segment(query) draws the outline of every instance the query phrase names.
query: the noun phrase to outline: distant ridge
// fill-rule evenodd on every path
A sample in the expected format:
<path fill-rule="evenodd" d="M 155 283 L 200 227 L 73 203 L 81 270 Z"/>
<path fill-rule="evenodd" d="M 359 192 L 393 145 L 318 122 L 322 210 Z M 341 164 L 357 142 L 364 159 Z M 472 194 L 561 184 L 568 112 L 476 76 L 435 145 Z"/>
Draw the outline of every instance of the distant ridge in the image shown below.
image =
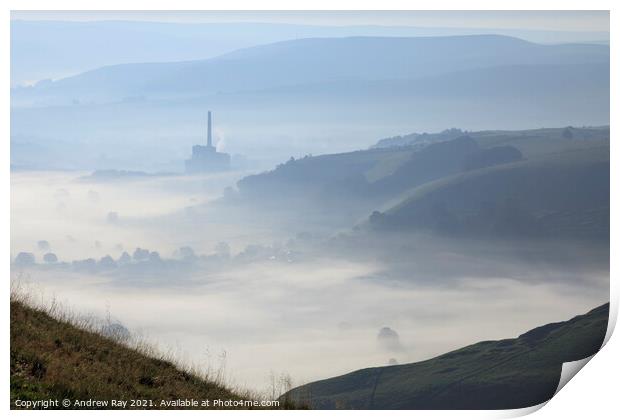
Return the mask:
<path fill-rule="evenodd" d="M 283 23 L 237 22 L 184 23 L 119 20 L 104 20 L 94 21 L 28 20 L 28 12 L 24 12 L 19 19 L 11 19 L 11 85 L 47 78 L 56 79 L 60 76 L 77 73 L 111 64 L 133 62 L 159 62 L 209 58 L 240 48 L 292 39 L 318 37 L 377 36 L 392 36 L 405 37 L 494 33 L 526 39 L 535 42 L 555 43 L 578 42 L 594 43 L 598 41 L 608 43 L 609 33 L 604 31 L 588 32 L 522 30 L 497 28 L 493 29 L 367 25 L 339 26 L 306 25 Z M 109 48 L 93 50 L 92 45 L 101 45 L 104 42 Z M 63 60 L 52 59 L 63 54 Z M 45 50 L 46 54 L 36 53 Z"/>
<path fill-rule="evenodd" d="M 286 41 L 246 48 L 205 60 L 158 63 L 138 63 L 107 66 L 53 82 L 40 83 L 34 87 L 14 89 L 13 95 L 16 100 L 21 96 L 40 95 L 57 98 L 67 95 L 78 101 L 107 101 L 124 97 L 211 94 L 218 92 L 232 92 L 327 82 L 415 79 L 461 71 L 513 65 L 568 65 L 605 63 L 609 61 L 609 46 L 583 44 L 541 45 L 511 37 L 496 35 L 471 35 L 467 36 L 426 37 L 373 37 L 311 38 Z"/>

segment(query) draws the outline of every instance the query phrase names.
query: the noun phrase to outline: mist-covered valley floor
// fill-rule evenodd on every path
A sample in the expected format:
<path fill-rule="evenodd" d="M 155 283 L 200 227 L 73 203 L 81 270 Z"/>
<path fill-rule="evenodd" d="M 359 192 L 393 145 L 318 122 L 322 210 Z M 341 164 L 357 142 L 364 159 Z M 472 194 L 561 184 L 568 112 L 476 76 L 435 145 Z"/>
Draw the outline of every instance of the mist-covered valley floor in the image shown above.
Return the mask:
<path fill-rule="evenodd" d="M 68 311 L 70 320 L 97 319 L 103 336 L 156 345 L 165 358 L 215 375 L 212 379 L 241 395 L 283 396 L 313 393 L 304 408 L 511 408 L 540 403 L 555 391 L 561 363 L 596 352 L 606 323 L 609 298 L 610 180 L 610 66 L 608 11 L 434 12 L 407 11 L 227 12 L 13 12 L 11 16 L 10 165 L 11 169 L 11 283 L 27 302 Z M 45 356 L 31 353 L 28 335 L 12 353 L 11 382 L 27 394 L 31 383 L 54 386 L 61 397 L 72 396 L 50 371 L 45 381 L 19 376 L 44 366 Z M 69 356 L 50 334 L 39 334 L 59 366 Z M 155 385 L 157 373 L 133 368 L 132 386 Z M 11 331 L 34 331 L 23 309 Z M 78 394 L 101 400 L 95 383 Z M 98 362 L 123 367 L 112 355 Z M 68 383 L 79 370 L 61 373 Z M 118 387 L 108 374 L 96 378 Z M 82 353 L 85 366 L 95 351 Z M 30 355 L 25 365 L 16 355 Z M 274 382 L 287 385 L 276 392 Z"/>
<path fill-rule="evenodd" d="M 363 206 L 355 206 L 345 215 L 306 206 L 282 208 L 275 202 L 256 204 L 228 196 L 238 180 L 249 174 L 240 172 L 195 176 L 174 175 L 103 181 L 87 177 L 88 173 L 14 171 L 11 175 L 11 233 L 12 281 L 24 285 L 43 301 L 56 300 L 82 313 L 108 318 L 175 355 L 178 361 L 224 370 L 230 383 L 262 391 L 274 375 L 291 375 L 294 386 L 367 367 L 420 361 L 477 341 L 509 337 L 545 323 L 569 318 L 609 300 L 608 244 L 596 240 L 475 238 L 416 232 L 373 231 L 354 224 L 369 214 Z"/>

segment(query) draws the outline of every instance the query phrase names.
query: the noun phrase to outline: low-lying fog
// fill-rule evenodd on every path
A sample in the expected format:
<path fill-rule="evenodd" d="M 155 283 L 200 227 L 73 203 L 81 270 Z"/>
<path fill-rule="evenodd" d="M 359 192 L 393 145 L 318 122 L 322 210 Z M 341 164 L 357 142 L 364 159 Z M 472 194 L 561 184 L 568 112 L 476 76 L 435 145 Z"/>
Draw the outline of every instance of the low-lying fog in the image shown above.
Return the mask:
<path fill-rule="evenodd" d="M 572 266 L 532 263 L 497 255 L 471 257 L 458 249 L 442 252 L 421 242 L 415 245 L 420 252 L 373 258 L 372 244 L 357 244 L 360 251 L 332 252 L 325 244 L 330 232 L 318 226 L 280 224 L 251 208 L 233 214 L 211 211 L 217 198 L 243 174 L 237 173 L 199 177 L 153 177 L 104 183 L 80 179 L 85 173 L 47 172 L 13 172 L 11 178 L 11 260 L 26 252 L 34 254 L 36 266 L 25 259 L 13 266 L 12 276 L 44 299 L 55 298 L 80 312 L 111 317 L 185 362 L 216 368 L 225 363 L 225 375 L 233 384 L 261 390 L 267 387 L 271 375 L 290 374 L 295 385 L 366 367 L 423 360 L 477 341 L 512 337 L 545 323 L 567 319 L 609 300 L 609 273 L 606 263 Z M 59 262 L 44 263 L 44 254 L 55 254 Z M 125 250 L 131 258 L 119 260 Z"/>

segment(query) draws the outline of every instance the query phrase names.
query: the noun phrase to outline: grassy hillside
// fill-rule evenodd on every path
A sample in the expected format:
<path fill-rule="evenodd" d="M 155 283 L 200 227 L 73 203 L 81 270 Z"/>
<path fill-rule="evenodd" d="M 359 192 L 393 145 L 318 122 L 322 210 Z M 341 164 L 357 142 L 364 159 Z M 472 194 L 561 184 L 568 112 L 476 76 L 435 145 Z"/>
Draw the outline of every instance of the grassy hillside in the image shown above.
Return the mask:
<path fill-rule="evenodd" d="M 467 132 L 457 129 L 446 130 L 440 133 L 415 133 L 383 139 L 378 142 L 373 148 L 392 149 L 406 149 L 411 148 L 416 149 L 429 144 L 452 140 L 464 135 L 470 136 L 483 148 L 508 145 L 518 148 L 523 154 L 525 158 L 532 158 L 568 150 L 576 150 L 602 146 L 609 144 L 610 133 L 608 125 L 604 127 L 580 127 L 546 128 L 522 130 L 491 130 Z"/>
<path fill-rule="evenodd" d="M 584 150 L 572 150 L 511 164 L 500 165 L 450 176 L 420 186 L 405 193 L 383 212 L 375 212 L 370 219 L 370 228 L 382 230 L 420 229 L 445 234 L 508 236 L 565 237 L 596 239 L 607 239 L 609 235 L 609 147 L 592 147 Z"/>
<path fill-rule="evenodd" d="M 271 171 L 245 177 L 237 183 L 242 196 L 252 198 L 285 199 L 289 202 L 291 195 L 314 199 L 329 200 L 334 198 L 359 199 L 379 201 L 412 187 L 469 169 L 472 165 L 477 167 L 494 165 L 522 159 L 521 153 L 515 148 L 511 147 L 516 154 L 509 157 L 488 155 L 489 151 L 500 149 L 494 145 L 487 149 L 480 148 L 476 141 L 468 136 L 461 136 L 454 139 L 430 144 L 422 148 L 407 147 L 401 148 L 375 148 L 367 150 L 320 156 L 307 156 L 301 159 L 292 159 Z M 507 149 L 508 145 L 502 145 L 501 149 Z"/>
<path fill-rule="evenodd" d="M 352 196 L 357 195 L 385 195 L 386 186 L 392 191 L 399 191 L 458 172 L 466 172 L 471 169 L 507 163 L 523 158 L 527 160 L 552 157 L 560 153 L 570 152 L 577 153 L 594 149 L 609 148 L 609 127 L 591 128 L 566 128 L 561 128 L 509 131 L 494 131 L 464 132 L 455 129 L 434 135 L 411 135 L 382 140 L 384 146 L 352 152 L 317 156 L 307 156 L 302 159 L 292 159 L 271 171 L 246 177 L 239 182 L 238 187 L 242 194 L 257 197 L 267 195 L 270 199 L 283 193 L 306 195 L 327 194 Z M 489 159 L 488 151 L 504 151 L 508 148 L 521 152 L 504 159 L 500 156 Z M 405 138 L 406 144 L 398 143 Z"/>
<path fill-rule="evenodd" d="M 234 400 L 249 399 L 199 375 L 181 370 L 168 361 L 147 355 L 104 336 L 78 328 L 69 323 L 57 320 L 40 310 L 33 309 L 19 302 L 12 301 L 10 309 L 11 323 L 10 337 L 11 375 L 11 407 L 15 408 L 15 400 L 37 400 L 54 399 L 87 400 L 92 399 L 101 401 L 146 399 L 151 400 L 158 406 L 162 400 L 192 399 L 201 400 Z"/>
<path fill-rule="evenodd" d="M 539 404 L 551 398 L 556 390 L 561 374 L 562 363 L 584 358 L 597 352 L 602 344 L 606 331 L 610 304 L 605 304 L 585 314 L 567 321 L 544 325 L 512 339 L 481 342 L 419 363 L 363 369 L 341 376 L 311 383 L 294 389 L 285 396 L 294 400 L 307 401 L 312 408 L 331 409 L 335 408 L 350 409 L 499 409 L 520 408 Z"/>
<path fill-rule="evenodd" d="M 293 212 L 317 209 L 334 218 L 339 216 L 345 226 L 350 226 L 378 211 L 371 220 L 373 227 L 381 229 L 423 229 L 437 232 L 479 235 L 515 233 L 529 235 L 533 232 L 548 235 L 560 234 L 573 237 L 607 238 L 609 227 L 609 127 L 591 128 L 567 127 L 535 130 L 463 132 L 455 129 L 434 135 L 411 135 L 382 141 L 383 145 L 396 145 L 354 152 L 293 159 L 271 171 L 247 177 L 238 182 L 240 197 L 255 204 Z"/>
<path fill-rule="evenodd" d="M 609 147 L 610 131 L 609 125 L 604 127 L 581 127 L 547 128 L 509 131 L 499 130 L 480 131 L 470 134 L 482 147 L 488 147 L 504 145 L 511 145 L 518 148 L 524 155 L 526 159 L 529 159 L 565 151 L 572 151 L 600 147 Z"/>

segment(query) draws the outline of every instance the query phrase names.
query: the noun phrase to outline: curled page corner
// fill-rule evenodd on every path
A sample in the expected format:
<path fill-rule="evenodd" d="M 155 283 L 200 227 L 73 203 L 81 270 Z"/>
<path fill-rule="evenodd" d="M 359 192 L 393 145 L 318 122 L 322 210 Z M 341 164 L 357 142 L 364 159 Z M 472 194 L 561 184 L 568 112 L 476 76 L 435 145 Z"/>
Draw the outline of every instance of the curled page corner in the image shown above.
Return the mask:
<path fill-rule="evenodd" d="M 529 415 L 539 410 L 545 406 L 549 402 L 547 401 L 538 404 L 533 406 L 517 409 L 501 410 L 501 415 L 498 417 L 504 419 L 522 417 Z"/>
<path fill-rule="evenodd" d="M 579 360 L 568 362 L 563 363 L 562 368 L 560 380 L 557 388 L 554 394 L 554 396 L 582 369 L 595 355 L 595 354 L 588 357 Z"/>
<path fill-rule="evenodd" d="M 616 325 L 618 309 L 617 303 L 611 301 L 610 310 L 608 318 L 607 331 L 600 349 L 594 354 L 588 357 L 579 360 L 563 363 L 560 380 L 556 389 L 554 396 L 591 360 L 607 343 L 612 335 Z"/>
<path fill-rule="evenodd" d="M 615 299 L 611 299 L 610 304 L 610 308 L 608 318 L 608 324 L 606 334 L 602 344 L 601 348 L 605 346 L 611 337 L 615 328 L 618 316 L 618 303 Z"/>

